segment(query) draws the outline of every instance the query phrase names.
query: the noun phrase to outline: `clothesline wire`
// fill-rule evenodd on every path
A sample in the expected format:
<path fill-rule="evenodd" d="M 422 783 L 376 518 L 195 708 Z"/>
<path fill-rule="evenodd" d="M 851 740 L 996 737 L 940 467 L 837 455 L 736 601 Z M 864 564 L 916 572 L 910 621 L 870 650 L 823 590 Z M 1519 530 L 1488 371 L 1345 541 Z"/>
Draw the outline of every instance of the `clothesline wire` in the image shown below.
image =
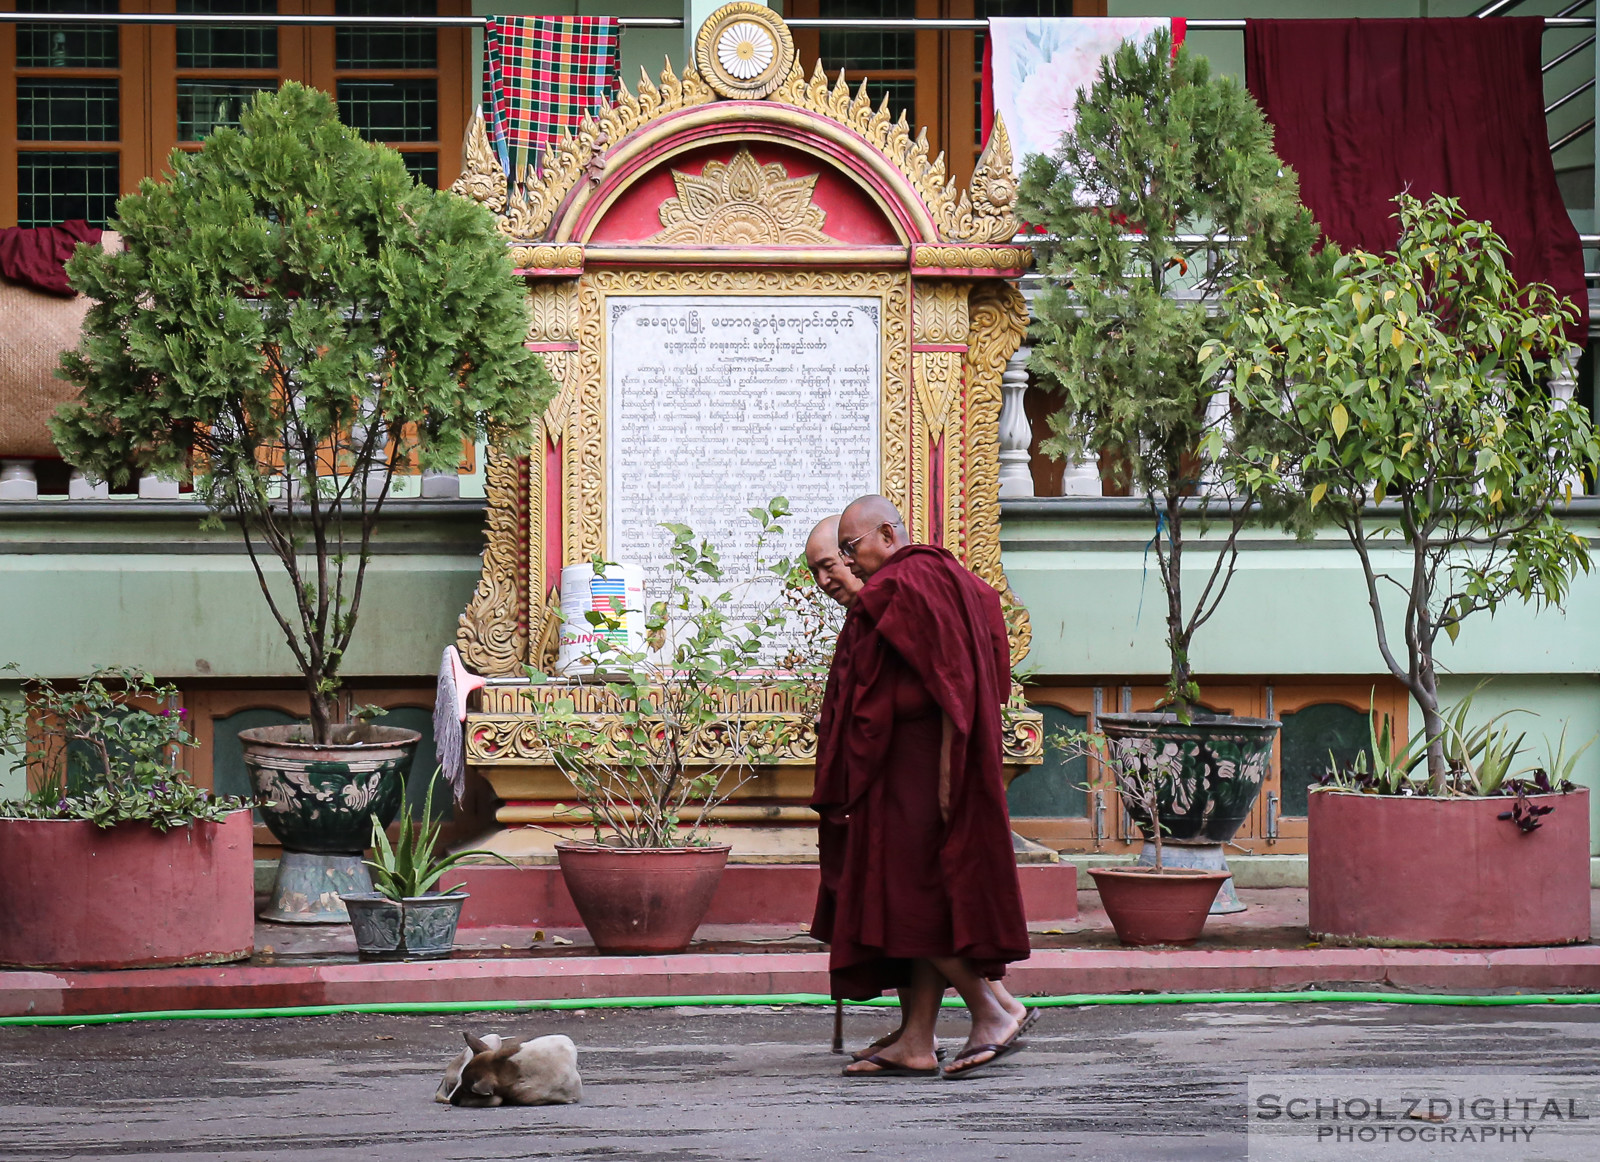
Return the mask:
<path fill-rule="evenodd" d="M 0 23 L 124 25 L 187 25 L 397 27 L 484 28 L 488 16 L 361 16 L 297 14 L 91 13 L 0 12 Z M 791 28 L 856 31 L 980 31 L 988 28 L 987 19 L 884 18 L 798 18 L 785 21 Z M 682 17 L 615 17 L 620 28 L 671 30 L 684 28 Z M 1245 19 L 1191 18 L 1186 20 L 1187 31 L 1244 31 Z M 1544 17 L 1546 29 L 1592 29 L 1597 25 L 1594 17 Z"/>

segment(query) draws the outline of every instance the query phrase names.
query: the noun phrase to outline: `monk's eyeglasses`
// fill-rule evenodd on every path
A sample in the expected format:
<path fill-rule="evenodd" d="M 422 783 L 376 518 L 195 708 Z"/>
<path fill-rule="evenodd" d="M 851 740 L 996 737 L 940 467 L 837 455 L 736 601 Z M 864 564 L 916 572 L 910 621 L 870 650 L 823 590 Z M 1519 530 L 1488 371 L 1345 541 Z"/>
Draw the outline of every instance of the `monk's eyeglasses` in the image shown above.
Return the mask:
<path fill-rule="evenodd" d="M 884 521 L 860 535 L 847 541 L 839 541 L 839 549 L 842 555 L 849 559 L 855 559 L 857 545 L 868 536 L 882 528 L 894 528 L 891 522 Z"/>

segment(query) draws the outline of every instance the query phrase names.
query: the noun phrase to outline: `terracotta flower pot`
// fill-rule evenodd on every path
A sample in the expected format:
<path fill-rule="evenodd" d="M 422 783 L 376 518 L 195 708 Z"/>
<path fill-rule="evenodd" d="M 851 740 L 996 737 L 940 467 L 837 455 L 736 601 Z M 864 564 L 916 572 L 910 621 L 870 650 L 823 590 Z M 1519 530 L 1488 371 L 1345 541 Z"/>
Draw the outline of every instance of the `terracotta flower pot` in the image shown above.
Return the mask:
<path fill-rule="evenodd" d="M 1464 947 L 1511 947 L 1580 943 L 1590 939 L 1589 792 L 1581 788 L 1568 793 L 1529 796 L 1531 803 L 1554 808 L 1528 833 L 1498 815 L 1512 810 L 1515 798 L 1419 797 L 1385 796 L 1327 790 L 1314 790 L 1308 802 L 1308 906 L 1311 937 L 1329 944 Z"/>
<path fill-rule="evenodd" d="M 44 968 L 112 969 L 229 962 L 249 957 L 254 947 L 254 875 L 251 812 L 239 809 L 220 822 L 197 822 L 162 833 L 140 822 L 103 829 L 83 820 L 0 819 L 0 964 Z"/>
<path fill-rule="evenodd" d="M 686 950 L 709 907 L 730 852 L 728 845 L 674 848 L 624 848 L 562 842 L 555 844 L 563 877 L 577 910 L 598 950 L 604 953 L 671 953 Z"/>
<path fill-rule="evenodd" d="M 1104 907 L 1121 943 L 1138 946 L 1163 944 L 1182 945 L 1192 944 L 1200 937 L 1213 901 L 1229 872 L 1191 869 L 1139 867 L 1089 868 Z"/>
<path fill-rule="evenodd" d="M 244 758 L 257 794 L 263 799 L 262 818 L 286 851 L 346 855 L 364 852 L 371 839 L 371 816 L 376 814 L 385 827 L 392 821 L 399 807 L 419 733 L 401 728 L 362 724 L 337 728 L 334 742 L 325 745 L 302 741 L 308 730 L 300 725 L 255 728 L 239 732 Z"/>

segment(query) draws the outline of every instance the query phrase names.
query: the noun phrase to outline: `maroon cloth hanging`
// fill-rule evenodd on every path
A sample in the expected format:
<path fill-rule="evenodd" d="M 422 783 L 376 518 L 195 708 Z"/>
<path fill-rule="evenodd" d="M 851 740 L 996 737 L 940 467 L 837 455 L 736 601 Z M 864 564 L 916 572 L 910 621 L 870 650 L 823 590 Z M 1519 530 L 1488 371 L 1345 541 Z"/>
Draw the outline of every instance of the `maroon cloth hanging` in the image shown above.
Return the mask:
<path fill-rule="evenodd" d="M 1345 249 L 1390 250 L 1399 237 L 1393 198 L 1404 189 L 1423 199 L 1435 192 L 1458 198 L 1468 216 L 1490 221 L 1510 248 L 1512 269 L 1519 281 L 1547 283 L 1578 306 L 1580 321 L 1567 331 L 1578 344 L 1586 341 L 1588 303 L 1579 238 L 1562 201 L 1548 147 L 1541 68 L 1542 17 L 1481 19 L 1251 20 L 1245 25 L 1246 83 L 1275 129 L 1275 151 L 1299 174 L 1301 195 L 1327 235 Z"/>
<path fill-rule="evenodd" d="M 71 297 L 76 293 L 67 282 L 64 266 L 80 242 L 99 244 L 103 230 L 88 225 L 85 220 L 68 220 L 60 225 L 34 228 L 0 228 L 0 275 L 9 281 L 51 293 Z"/>

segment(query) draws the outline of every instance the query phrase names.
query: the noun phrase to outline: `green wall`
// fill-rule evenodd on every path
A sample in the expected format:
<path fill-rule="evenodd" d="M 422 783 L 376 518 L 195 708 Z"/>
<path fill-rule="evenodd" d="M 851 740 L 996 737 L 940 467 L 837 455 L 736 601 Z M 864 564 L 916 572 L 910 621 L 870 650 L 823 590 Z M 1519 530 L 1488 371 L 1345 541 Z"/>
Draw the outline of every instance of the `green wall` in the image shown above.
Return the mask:
<path fill-rule="evenodd" d="M 1029 611 L 1033 644 L 1024 664 L 1042 678 L 1165 681 L 1164 597 L 1154 553 L 1145 551 L 1155 527 L 1138 500 L 1035 500 L 1003 501 L 1003 562 L 1011 587 Z M 1222 606 L 1198 634 L 1192 651 L 1196 671 L 1204 678 L 1383 674 L 1358 560 L 1341 535 L 1329 532 L 1304 545 L 1270 530 L 1254 530 L 1244 539 L 1237 574 Z M 1466 622 L 1457 642 L 1440 650 L 1441 693 L 1448 703 L 1460 699 L 1488 676 L 1490 682 L 1474 699 L 1474 721 L 1511 708 L 1534 712 L 1514 720 L 1528 736 L 1523 762 L 1536 763 L 1567 722 L 1570 745 L 1600 735 L 1600 575 L 1599 571 L 1576 579 L 1564 609 L 1537 609 L 1515 602 Z M 1592 539 L 1600 537 L 1600 498 L 1576 500 L 1567 514 L 1574 527 Z M 1187 557 L 1185 576 L 1192 601 L 1214 557 L 1201 543 Z M 1600 794 L 1599 742 L 1580 759 L 1575 779 Z M 1600 835 L 1600 804 L 1595 804 L 1592 834 Z M 1397 552 L 1388 557 L 1396 568 L 1405 564 Z"/>
<path fill-rule="evenodd" d="M 195 506 L 114 501 L 99 504 L 61 501 L 0 508 L 0 610 L 0 664 L 14 660 L 24 673 L 71 678 L 105 662 L 137 663 L 168 679 L 297 676 L 293 658 L 270 614 L 239 536 L 231 530 L 203 532 Z M 345 674 L 350 677 L 432 675 L 477 581 L 482 540 L 482 501 L 396 503 L 377 538 Z M 274 578 L 276 592 L 287 595 L 283 583 Z M 270 577 L 277 562 L 263 561 Z"/>

